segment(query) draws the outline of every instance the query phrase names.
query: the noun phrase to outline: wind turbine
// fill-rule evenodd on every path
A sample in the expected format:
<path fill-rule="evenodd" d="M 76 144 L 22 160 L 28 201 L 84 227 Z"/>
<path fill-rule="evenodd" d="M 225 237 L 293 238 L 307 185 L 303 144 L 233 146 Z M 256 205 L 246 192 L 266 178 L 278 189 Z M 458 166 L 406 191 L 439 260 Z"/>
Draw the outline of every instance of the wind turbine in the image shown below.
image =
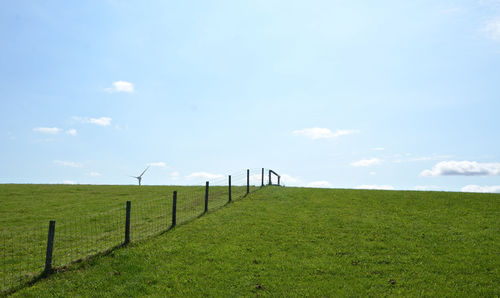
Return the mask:
<path fill-rule="evenodd" d="M 141 182 L 143 174 L 148 170 L 149 166 L 138 176 L 129 176 L 135 178 L 139 181 L 138 182 L 139 186 L 141 186 Z"/>

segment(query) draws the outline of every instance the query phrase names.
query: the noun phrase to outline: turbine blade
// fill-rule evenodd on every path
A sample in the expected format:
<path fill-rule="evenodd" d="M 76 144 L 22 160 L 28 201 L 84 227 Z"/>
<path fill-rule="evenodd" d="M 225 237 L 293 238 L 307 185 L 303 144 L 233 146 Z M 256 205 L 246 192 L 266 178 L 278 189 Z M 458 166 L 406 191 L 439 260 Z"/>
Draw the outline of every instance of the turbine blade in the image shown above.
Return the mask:
<path fill-rule="evenodd" d="M 138 177 L 142 177 L 143 174 L 148 170 L 149 166 L 142 172 L 142 174 Z"/>

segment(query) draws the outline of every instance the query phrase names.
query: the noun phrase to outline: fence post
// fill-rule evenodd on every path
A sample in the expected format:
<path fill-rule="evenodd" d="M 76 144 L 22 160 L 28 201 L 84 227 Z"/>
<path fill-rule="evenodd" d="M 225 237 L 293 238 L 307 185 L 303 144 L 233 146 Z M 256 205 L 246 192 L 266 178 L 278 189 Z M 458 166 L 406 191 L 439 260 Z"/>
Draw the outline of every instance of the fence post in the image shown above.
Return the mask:
<path fill-rule="evenodd" d="M 173 191 L 173 198 L 172 215 L 172 227 L 175 227 L 176 225 L 176 214 L 177 196 L 177 191 Z"/>
<path fill-rule="evenodd" d="M 48 240 L 47 238 L 46 256 L 45 265 L 44 272 L 43 272 L 45 275 L 50 273 L 52 270 L 52 261 L 53 249 L 55 230 L 55 221 L 50 221 L 49 223 Z"/>
<path fill-rule="evenodd" d="M 131 201 L 127 201 L 126 204 L 126 211 L 125 230 L 125 236 L 124 245 L 128 244 L 130 241 L 130 221 L 131 205 Z"/>
<path fill-rule="evenodd" d="M 250 173 L 249 175 L 250 170 L 248 168 L 247 170 L 247 189 L 246 193 L 249 194 L 250 190 L 249 192 L 250 183 L 249 181 Z"/>
<path fill-rule="evenodd" d="M 229 175 L 228 178 L 228 183 L 229 187 L 228 185 L 229 202 L 231 202 L 232 199 L 231 194 L 232 196 L 231 191 L 231 175 Z"/>
<path fill-rule="evenodd" d="M 280 186 L 280 176 L 278 176 L 278 186 Z"/>
<path fill-rule="evenodd" d="M 204 212 L 206 213 L 208 210 L 208 198 L 209 192 L 208 194 L 209 190 L 209 181 L 206 181 L 205 196 L 205 205 Z"/>
<path fill-rule="evenodd" d="M 268 185 L 271 185 L 271 170 L 269 170 L 269 181 Z"/>
<path fill-rule="evenodd" d="M 261 183 L 261 187 L 265 186 L 264 185 L 264 168 L 262 168 L 262 172 Z"/>

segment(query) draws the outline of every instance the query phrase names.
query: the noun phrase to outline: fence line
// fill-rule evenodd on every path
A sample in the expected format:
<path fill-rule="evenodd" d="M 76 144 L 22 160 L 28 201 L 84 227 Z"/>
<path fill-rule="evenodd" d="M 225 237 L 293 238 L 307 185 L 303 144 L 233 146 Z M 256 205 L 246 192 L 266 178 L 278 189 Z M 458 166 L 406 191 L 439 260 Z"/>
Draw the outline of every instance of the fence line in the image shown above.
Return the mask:
<path fill-rule="evenodd" d="M 0 274 L 0 294 L 7 294 L 48 274 L 52 271 L 131 242 L 139 241 L 163 233 L 174 226 L 193 220 L 208 211 L 214 211 L 224 206 L 231 201 L 241 199 L 265 185 L 279 184 L 280 176 L 271 169 L 251 169 L 224 177 L 207 181 L 205 186 L 177 186 L 175 191 L 160 198 L 132 202 L 127 201 L 127 205 L 90 215 L 55 221 L 50 220 L 50 226 L 45 222 L 28 230 L 0 231 L 1 239 L 0 244 L 1 251 Z"/>

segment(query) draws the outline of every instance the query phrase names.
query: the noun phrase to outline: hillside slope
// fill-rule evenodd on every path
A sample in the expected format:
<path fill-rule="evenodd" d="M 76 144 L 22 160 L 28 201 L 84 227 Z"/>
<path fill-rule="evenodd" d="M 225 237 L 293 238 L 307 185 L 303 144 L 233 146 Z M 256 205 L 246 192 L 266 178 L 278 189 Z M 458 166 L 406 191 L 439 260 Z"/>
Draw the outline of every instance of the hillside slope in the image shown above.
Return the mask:
<path fill-rule="evenodd" d="M 500 196 L 491 194 L 316 189 L 267 187 L 243 199 L 152 239 L 136 243 L 111 253 L 74 266 L 17 292 L 13 296 L 135 296 L 140 295 L 211 296 L 248 296 L 261 295 L 284 296 L 323 296 L 398 295 L 465 296 L 484 297 L 500 295 Z"/>

